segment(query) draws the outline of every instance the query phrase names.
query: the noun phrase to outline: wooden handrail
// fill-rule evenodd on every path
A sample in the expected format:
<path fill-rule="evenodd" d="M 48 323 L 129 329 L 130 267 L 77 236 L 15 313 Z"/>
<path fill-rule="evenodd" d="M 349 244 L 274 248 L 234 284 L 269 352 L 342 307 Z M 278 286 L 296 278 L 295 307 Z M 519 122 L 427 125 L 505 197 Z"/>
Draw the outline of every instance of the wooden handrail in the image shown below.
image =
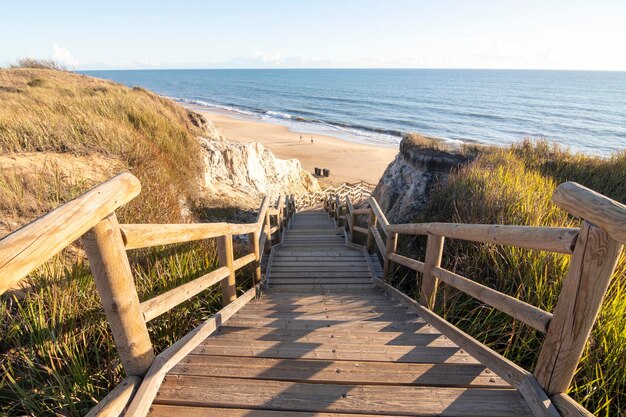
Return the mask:
<path fill-rule="evenodd" d="M 425 235 L 432 234 L 455 239 L 520 247 L 529 249 L 569 254 L 572 253 L 580 228 L 524 226 L 447 223 L 416 223 L 414 224 L 395 224 L 387 226 L 390 232 L 411 235 Z"/>
<path fill-rule="evenodd" d="M 573 215 L 582 218 L 599 227 L 609 234 L 612 238 L 626 245 L 626 205 L 618 202 L 581 185 L 574 182 L 566 182 L 557 187 L 552 197 L 552 202 L 556 205 Z"/>
<path fill-rule="evenodd" d="M 371 196 L 368 200 L 371 209 L 374 213 L 377 218 L 378 223 L 381 225 L 382 230 L 386 233 L 387 233 L 387 228 L 389 225 L 389 223 L 387 219 L 375 198 Z"/>
<path fill-rule="evenodd" d="M 0 294 L 13 287 L 28 274 L 76 240 L 101 220 L 121 206 L 127 203 L 139 194 L 141 186 L 137 178 L 129 173 L 122 173 L 99 185 L 78 197 L 17 230 L 0 240 Z"/>
<path fill-rule="evenodd" d="M 230 272 L 229 268 L 225 267 L 221 267 L 213 271 L 152 298 L 141 303 L 141 308 L 145 322 L 148 322 L 210 287 L 228 277 Z"/>
<path fill-rule="evenodd" d="M 257 223 L 238 224 L 230 223 L 196 223 L 192 224 L 124 224 L 120 225 L 126 250 L 173 244 L 219 237 L 226 235 L 238 235 L 252 233 L 258 229 Z"/>

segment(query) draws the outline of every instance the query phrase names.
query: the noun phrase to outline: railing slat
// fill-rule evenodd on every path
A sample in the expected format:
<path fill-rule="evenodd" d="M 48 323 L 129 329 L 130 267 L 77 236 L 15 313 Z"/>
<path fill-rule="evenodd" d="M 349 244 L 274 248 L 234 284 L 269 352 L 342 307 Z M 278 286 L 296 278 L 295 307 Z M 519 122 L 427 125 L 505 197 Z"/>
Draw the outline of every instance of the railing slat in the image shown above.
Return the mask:
<path fill-rule="evenodd" d="M 396 224 L 388 226 L 389 232 L 402 234 L 421 235 L 433 234 L 450 238 L 456 239 L 521 247 L 536 250 L 549 251 L 568 254 L 572 253 L 580 229 L 576 228 L 548 227 L 470 224 L 450 223 L 417 223 L 415 224 Z"/>
<path fill-rule="evenodd" d="M 456 274 L 439 267 L 432 268 L 432 274 L 440 280 L 453 287 L 479 300 L 546 334 L 549 325 L 553 315 L 529 304 Z"/>
<path fill-rule="evenodd" d="M 423 273 L 424 267 L 424 263 L 420 261 L 403 256 L 395 253 L 392 253 L 387 256 L 390 260 L 398 264 L 405 266 L 414 270 L 417 272 Z"/>
<path fill-rule="evenodd" d="M 180 243 L 219 237 L 229 234 L 234 235 L 246 234 L 255 232 L 258 227 L 256 223 L 241 224 L 229 223 L 195 223 L 191 224 L 127 224 L 121 225 L 122 233 L 125 242 L 125 246 L 127 250 Z"/>
<path fill-rule="evenodd" d="M 0 294 L 11 288 L 15 288 L 18 282 L 28 274 L 76 240 L 91 228 L 118 208 L 130 201 L 140 193 L 141 186 L 137 178 L 128 173 L 122 173 L 101 184 L 77 198 L 63 205 L 12 233 L 0 240 Z"/>
<path fill-rule="evenodd" d="M 145 322 L 148 322 L 178 305 L 184 302 L 215 284 L 221 281 L 229 276 L 230 272 L 229 267 L 220 267 L 220 268 L 184 284 L 170 290 L 151 299 L 141 303 L 141 308 Z"/>

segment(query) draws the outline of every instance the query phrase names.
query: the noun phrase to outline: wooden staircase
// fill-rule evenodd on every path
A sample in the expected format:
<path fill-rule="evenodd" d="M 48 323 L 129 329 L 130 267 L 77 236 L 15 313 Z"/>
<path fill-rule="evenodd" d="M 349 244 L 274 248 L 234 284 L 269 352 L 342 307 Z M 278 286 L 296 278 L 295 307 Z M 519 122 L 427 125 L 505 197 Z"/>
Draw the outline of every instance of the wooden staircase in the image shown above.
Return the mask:
<path fill-rule="evenodd" d="M 566 394 L 626 240 L 626 206 L 574 183 L 560 184 L 553 196 L 554 204 L 584 219 L 580 228 L 434 223 L 390 224 L 373 196 L 367 199 L 368 207 L 355 208 L 350 199 L 350 187 L 340 187 L 345 204 L 337 193 L 310 197 L 317 204 L 322 197 L 324 209 L 298 207 L 293 196 L 280 197 L 274 206 L 266 196 L 254 223 L 142 224 L 119 224 L 114 211 L 139 194 L 140 182 L 130 174 L 121 174 L 0 240 L 0 295 L 75 240 L 81 237 L 117 349 L 127 377 L 88 413 L 88 417 L 150 416 L 285 417 L 409 416 L 488 417 L 525 416 L 546 417 L 593 416 Z M 444 239 L 458 239 L 572 255 L 555 310 L 550 313 L 441 267 Z M 477 341 L 434 312 L 438 284 L 452 286 L 546 335 L 533 374 Z M 216 239 L 219 267 L 192 281 L 140 302 L 126 251 L 205 239 Z M 223 308 L 156 356 L 146 323 L 218 283 L 221 288 Z M 384 282 L 392 275 L 392 262 L 414 270 L 420 283 L 419 302 Z M 399 235 L 426 236 L 427 245 L 423 262 L 397 253 Z M 235 273 L 248 265 L 253 286 L 241 294 L 237 289 Z M 235 259 L 233 236 L 246 235 L 249 252 Z M 367 234 L 367 247 L 357 244 L 357 233 Z"/>
<path fill-rule="evenodd" d="M 281 292 L 313 293 L 371 291 L 373 286 L 369 267 L 363 250 L 347 247 L 343 233 L 322 209 L 299 212 L 294 218 L 289 229 L 285 230 L 281 245 L 275 247 L 268 273 L 268 282 L 272 291 Z"/>
<path fill-rule="evenodd" d="M 178 416 L 317 416 L 370 415 L 374 414 L 410 416 L 533 416 L 519 392 L 429 324 L 416 313 L 374 286 L 365 250 L 349 247 L 342 232 L 323 210 L 312 210 L 296 214 L 280 245 L 273 247 L 268 273 L 269 289 L 261 298 L 250 302 L 197 347 L 167 374 L 148 414 L 153 417 Z"/>

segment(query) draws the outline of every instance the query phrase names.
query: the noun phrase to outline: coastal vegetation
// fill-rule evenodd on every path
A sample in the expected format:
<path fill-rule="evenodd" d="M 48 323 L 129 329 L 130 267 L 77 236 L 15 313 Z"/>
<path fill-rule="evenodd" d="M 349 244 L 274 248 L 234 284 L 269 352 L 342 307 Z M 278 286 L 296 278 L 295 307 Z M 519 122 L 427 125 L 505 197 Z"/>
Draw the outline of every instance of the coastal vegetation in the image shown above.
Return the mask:
<path fill-rule="evenodd" d="M 142 181 L 142 194 L 117 212 L 121 223 L 148 222 L 153 223 L 192 221 L 203 204 L 196 196 L 201 165 L 197 136 L 202 133 L 202 121 L 171 101 L 140 88 L 129 88 L 110 82 L 63 71 L 47 64 L 27 63 L 27 68 L 0 69 L 0 235 L 4 235 L 74 197 L 120 171 L 129 170 Z M 28 290 L 3 294 L 0 302 L 0 415 L 82 416 L 122 380 L 123 370 L 89 269 L 78 242 L 27 278 Z M 204 242 L 129 252 L 140 300 L 145 300 L 218 267 L 214 243 Z M 149 323 L 149 330 L 157 352 L 164 349 L 222 306 L 218 289 L 206 290 L 203 297 L 196 297 Z M 245 287 L 249 274 L 243 271 L 236 283 Z"/>
<path fill-rule="evenodd" d="M 472 162 L 452 172 L 446 181 L 435 184 L 425 211 L 415 214 L 413 222 L 446 222 L 576 227 L 580 222 L 549 202 L 556 185 L 565 181 L 575 181 L 621 202 L 626 201 L 626 151 L 605 158 L 576 154 L 549 142 L 526 140 L 508 147 L 471 147 L 460 151 L 472 153 L 476 158 Z M 489 244 L 478 244 L 448 239 L 444 249 L 444 267 L 548 311 L 554 308 L 569 261 L 568 256 Z M 622 255 L 613 280 L 569 395 L 599 416 L 626 415 L 626 256 Z M 444 285 L 438 292 L 438 312 L 465 331 L 527 369 L 533 369 L 543 337 L 540 333 L 458 291 Z M 414 276 L 399 272 L 396 276 L 396 285 L 412 295 L 418 294 Z M 413 250 L 417 245 L 418 259 L 424 259 L 425 239 L 400 246 Z M 414 145 L 429 148 L 440 146 L 437 142 L 414 140 Z"/>
<path fill-rule="evenodd" d="M 10 69 L 0 70 L 0 236 L 7 233 L 67 201 L 120 170 L 132 170 L 144 186 L 140 196 L 117 212 L 121 222 L 187 222 L 201 216 L 207 204 L 197 194 L 202 165 L 197 137 L 202 133 L 202 120 L 168 100 L 141 88 L 128 88 L 115 83 L 66 72 L 51 62 L 25 61 Z M 28 277 L 29 291 L 18 291 L 0 296 L 0 415 L 81 416 L 123 379 L 123 370 L 90 273 L 78 243 Z M 425 210 L 415 214 L 414 222 L 496 223 L 553 226 L 576 226 L 579 222 L 549 202 L 553 191 L 561 181 L 576 181 L 619 201 L 626 202 L 626 151 L 606 158 L 576 154 L 546 142 L 525 141 L 509 147 L 499 148 L 466 145 L 460 150 L 472 160 L 435 185 Z M 471 244 L 450 240 L 445 244 L 444 267 L 549 311 L 553 310 L 568 263 L 568 256 L 483 244 Z M 570 394 L 598 416 L 626 415 L 626 258 L 622 256 Z M 439 313 L 486 344 L 528 369 L 533 367 L 543 337 L 537 332 L 453 290 L 441 287 L 437 304 Z M 205 242 L 129 252 L 140 299 L 145 300 L 217 268 L 216 248 L 211 242 Z M 157 352 L 171 344 L 220 307 L 220 291 L 215 288 L 148 323 Z M 410 294 L 416 294 L 415 277 L 398 272 L 394 284 Z M 440 149 L 444 143 L 414 135 L 412 145 Z M 240 290 L 250 287 L 245 270 L 237 280 Z M 422 258 L 425 242 L 417 241 L 418 257 Z"/>

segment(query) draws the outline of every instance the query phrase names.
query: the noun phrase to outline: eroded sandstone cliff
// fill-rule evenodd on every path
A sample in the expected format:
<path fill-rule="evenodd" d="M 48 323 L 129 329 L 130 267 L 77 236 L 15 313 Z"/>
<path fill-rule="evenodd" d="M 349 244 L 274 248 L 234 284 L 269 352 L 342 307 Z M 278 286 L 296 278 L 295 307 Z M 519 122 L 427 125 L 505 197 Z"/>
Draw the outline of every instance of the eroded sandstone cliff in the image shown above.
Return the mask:
<path fill-rule="evenodd" d="M 399 152 L 394 161 L 388 166 L 373 193 L 391 223 L 411 222 L 425 205 L 428 200 L 430 190 L 435 183 L 446 179 L 451 170 L 470 161 L 472 157 L 462 152 L 441 145 L 436 142 L 414 135 L 409 135 L 401 141 Z"/>
<path fill-rule="evenodd" d="M 218 134 L 211 122 L 206 122 L 206 135 L 200 139 L 204 163 L 204 171 L 203 184 L 209 198 L 238 206 L 242 208 L 257 208 L 263 196 L 267 195 L 274 199 L 283 194 L 293 194 L 297 195 L 321 190 L 317 180 L 309 173 L 301 168 L 301 163 L 297 159 L 287 160 L 279 159 L 269 150 L 259 143 L 246 143 L 232 142 Z"/>

